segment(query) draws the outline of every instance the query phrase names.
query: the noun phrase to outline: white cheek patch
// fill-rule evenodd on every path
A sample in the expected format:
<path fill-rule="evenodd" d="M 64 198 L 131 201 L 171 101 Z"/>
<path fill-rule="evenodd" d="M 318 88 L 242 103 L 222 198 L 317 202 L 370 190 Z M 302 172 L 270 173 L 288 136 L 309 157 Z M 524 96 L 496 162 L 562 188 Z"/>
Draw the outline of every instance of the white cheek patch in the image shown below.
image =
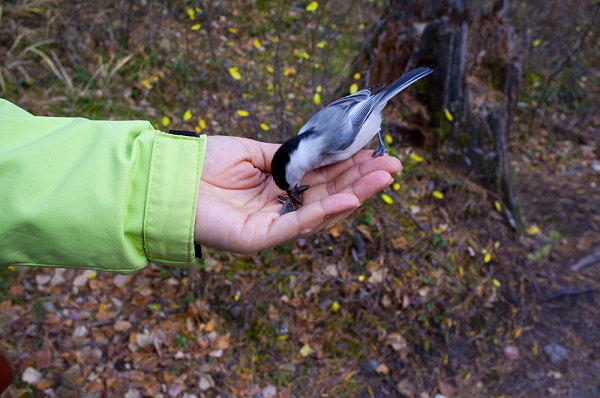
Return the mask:
<path fill-rule="evenodd" d="M 314 166 L 318 161 L 320 150 L 317 146 L 317 140 L 313 139 L 309 139 L 301 141 L 296 150 L 291 156 L 290 161 L 286 167 L 286 173 L 287 181 L 290 185 L 292 187 L 299 185 L 303 177 L 306 173 L 314 168 Z"/>

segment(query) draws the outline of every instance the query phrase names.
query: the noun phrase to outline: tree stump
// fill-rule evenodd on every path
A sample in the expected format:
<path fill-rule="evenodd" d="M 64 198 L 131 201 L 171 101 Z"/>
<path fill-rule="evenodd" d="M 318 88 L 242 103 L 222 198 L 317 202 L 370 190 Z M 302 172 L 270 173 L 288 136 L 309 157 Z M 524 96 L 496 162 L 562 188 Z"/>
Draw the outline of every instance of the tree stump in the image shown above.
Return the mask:
<path fill-rule="evenodd" d="M 521 61 L 516 49 L 517 37 L 507 19 L 505 0 L 493 2 L 470 2 L 458 0 L 437 1 L 433 0 L 393 0 L 390 4 L 383 22 L 375 32 L 372 42 L 373 49 L 360 55 L 357 64 L 369 69 L 369 84 L 392 81 L 401 74 L 417 66 L 427 66 L 434 69 L 434 73 L 416 84 L 413 90 L 417 99 L 425 106 L 428 114 L 428 133 L 425 146 L 434 151 L 444 148 L 451 157 L 454 166 L 473 176 L 476 181 L 497 194 L 504 203 L 505 213 L 510 224 L 518 233 L 522 233 L 523 223 L 515 197 L 509 152 L 507 148 L 516 108 L 521 80 Z"/>

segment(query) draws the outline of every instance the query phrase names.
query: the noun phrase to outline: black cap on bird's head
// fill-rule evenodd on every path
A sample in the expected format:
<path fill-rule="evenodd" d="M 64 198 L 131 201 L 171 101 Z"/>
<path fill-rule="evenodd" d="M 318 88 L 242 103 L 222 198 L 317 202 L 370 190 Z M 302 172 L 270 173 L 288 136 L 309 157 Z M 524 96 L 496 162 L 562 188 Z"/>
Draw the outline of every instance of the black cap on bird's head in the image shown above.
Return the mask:
<path fill-rule="evenodd" d="M 291 200 L 296 204 L 302 204 L 302 200 L 300 194 L 304 192 L 310 186 L 306 185 L 299 186 L 298 181 L 292 186 L 288 180 L 287 167 L 290 162 L 290 158 L 297 149 L 300 141 L 308 136 L 302 134 L 296 136 L 282 144 L 281 146 L 274 155 L 271 164 L 271 172 L 276 185 L 283 190 L 285 190 Z"/>
<path fill-rule="evenodd" d="M 283 190 L 289 190 L 289 184 L 286 178 L 286 168 L 289 163 L 291 150 L 287 142 L 286 142 L 277 150 L 273 157 L 271 164 L 271 171 L 273 179 L 277 186 Z"/>

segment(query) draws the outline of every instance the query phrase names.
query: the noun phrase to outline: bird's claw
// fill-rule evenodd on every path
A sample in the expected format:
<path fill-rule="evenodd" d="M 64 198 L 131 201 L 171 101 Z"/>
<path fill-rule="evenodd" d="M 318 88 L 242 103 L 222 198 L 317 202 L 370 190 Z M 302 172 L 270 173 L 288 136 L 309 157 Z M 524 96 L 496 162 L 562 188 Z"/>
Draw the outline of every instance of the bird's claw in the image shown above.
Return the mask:
<path fill-rule="evenodd" d="M 374 151 L 373 156 L 374 157 L 378 157 L 383 156 L 388 154 L 388 151 L 383 147 L 379 147 L 378 149 Z"/>
<path fill-rule="evenodd" d="M 388 152 L 385 148 L 385 146 L 381 136 L 380 132 L 379 130 L 377 134 L 378 136 L 379 142 L 379 146 L 377 150 L 374 151 L 373 156 L 374 157 L 379 157 L 388 154 Z"/>

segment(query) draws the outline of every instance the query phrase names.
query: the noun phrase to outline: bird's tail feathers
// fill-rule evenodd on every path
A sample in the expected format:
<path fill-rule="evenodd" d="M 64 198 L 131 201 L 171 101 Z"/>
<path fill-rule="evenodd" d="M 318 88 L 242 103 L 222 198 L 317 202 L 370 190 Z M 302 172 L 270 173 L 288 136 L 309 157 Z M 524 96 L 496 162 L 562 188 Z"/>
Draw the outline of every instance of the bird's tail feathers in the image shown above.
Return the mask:
<path fill-rule="evenodd" d="M 423 77 L 433 72 L 433 69 L 422 67 L 412 70 L 399 78 L 384 90 L 374 96 L 377 98 L 374 98 L 376 103 L 385 105 L 389 100 L 404 89 Z"/>

